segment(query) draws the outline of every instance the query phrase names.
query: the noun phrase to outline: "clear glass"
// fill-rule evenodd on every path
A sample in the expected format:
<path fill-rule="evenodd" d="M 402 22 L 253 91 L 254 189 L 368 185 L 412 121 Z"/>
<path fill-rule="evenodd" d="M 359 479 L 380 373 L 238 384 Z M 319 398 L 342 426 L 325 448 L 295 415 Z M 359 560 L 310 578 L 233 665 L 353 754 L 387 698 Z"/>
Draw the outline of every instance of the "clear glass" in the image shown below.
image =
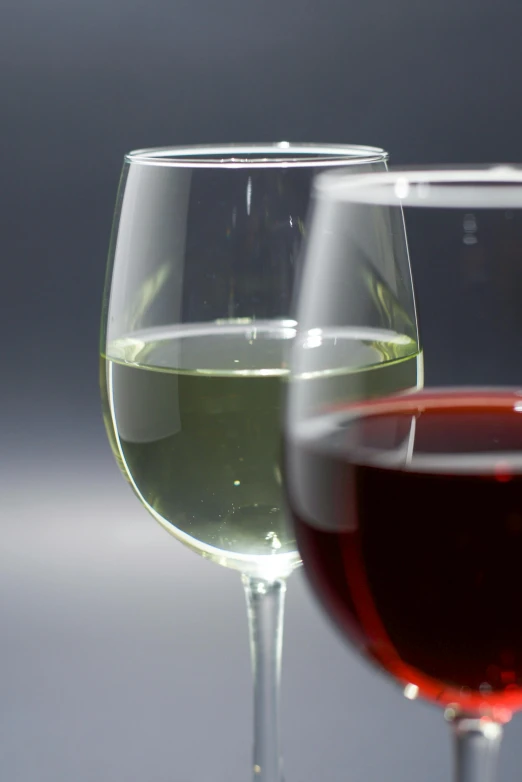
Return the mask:
<path fill-rule="evenodd" d="M 280 416 L 282 385 L 287 373 L 286 352 L 296 333 L 292 309 L 301 267 L 300 254 L 313 176 L 325 168 L 340 167 L 355 174 L 386 170 L 386 153 L 374 147 L 295 145 L 284 142 L 277 144 L 142 150 L 126 156 L 118 195 L 104 300 L 101 348 L 101 386 L 107 430 L 118 464 L 143 505 L 168 532 L 202 556 L 242 572 L 248 609 L 254 676 L 254 778 L 274 782 L 281 776 L 277 707 L 280 675 L 285 579 L 300 562 L 291 527 L 287 524 L 281 486 L 280 453 Z"/>
<path fill-rule="evenodd" d="M 457 782 L 492 782 L 503 726 L 522 705 L 522 630 L 519 618 L 522 601 L 522 302 L 522 168 L 487 166 L 481 168 L 401 170 L 350 178 L 331 172 L 317 178 L 298 310 L 299 332 L 293 342 L 285 428 L 285 477 L 298 545 L 313 589 L 336 625 L 364 656 L 397 681 L 408 699 L 425 698 L 441 707 L 454 732 Z M 334 352 L 331 344 L 351 341 L 351 351 Z"/>

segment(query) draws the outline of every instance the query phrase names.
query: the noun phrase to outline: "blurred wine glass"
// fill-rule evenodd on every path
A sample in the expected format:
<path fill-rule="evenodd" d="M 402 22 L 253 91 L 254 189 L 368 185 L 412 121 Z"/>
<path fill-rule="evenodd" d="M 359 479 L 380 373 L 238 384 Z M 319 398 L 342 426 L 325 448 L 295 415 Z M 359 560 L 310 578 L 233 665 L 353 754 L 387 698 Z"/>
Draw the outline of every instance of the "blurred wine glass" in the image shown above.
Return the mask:
<path fill-rule="evenodd" d="M 314 591 L 335 623 L 362 654 L 397 680 L 408 699 L 427 698 L 443 708 L 456 741 L 456 779 L 460 782 L 492 782 L 503 725 L 522 707 L 522 631 L 519 616 L 522 605 L 522 368 L 522 170 L 505 166 L 457 169 L 400 170 L 351 178 L 333 172 L 318 178 L 298 311 L 299 333 L 293 343 L 286 423 L 286 479 L 300 552 Z M 418 330 L 409 260 L 410 255 L 420 318 L 423 352 Z M 331 347 L 343 341 L 349 345 L 343 352 Z M 331 376 L 313 374 L 327 365 Z"/>

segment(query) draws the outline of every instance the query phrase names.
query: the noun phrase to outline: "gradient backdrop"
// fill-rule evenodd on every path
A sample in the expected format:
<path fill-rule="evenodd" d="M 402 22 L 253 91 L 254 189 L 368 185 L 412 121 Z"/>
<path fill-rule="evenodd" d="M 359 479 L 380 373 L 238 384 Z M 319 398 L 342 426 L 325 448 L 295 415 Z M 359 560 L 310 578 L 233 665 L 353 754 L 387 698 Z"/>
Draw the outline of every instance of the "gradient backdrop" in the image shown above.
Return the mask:
<path fill-rule="evenodd" d="M 102 429 L 97 390 L 98 318 L 112 211 L 123 152 L 134 147 L 220 141 L 289 140 L 350 142 L 385 146 L 396 163 L 520 161 L 522 108 L 520 93 L 522 8 L 519 0 L 419 2 L 415 0 L 94 0 L 3 0 L 0 13 L 1 260 L 0 313 L 2 356 L 0 474 L 2 521 L 0 558 L 0 778 L 14 782 L 244 782 L 250 778 L 251 696 L 245 610 L 238 576 L 196 557 L 166 535 L 141 509 L 117 471 Z M 407 702 L 393 685 L 370 670 L 347 649 L 318 610 L 300 575 L 294 576 L 288 594 L 282 710 L 287 782 L 443 781 L 450 774 L 450 746 L 442 715 L 424 704 Z M 501 780 L 516 779 L 522 768 L 519 717 L 507 730 L 501 765 Z"/>

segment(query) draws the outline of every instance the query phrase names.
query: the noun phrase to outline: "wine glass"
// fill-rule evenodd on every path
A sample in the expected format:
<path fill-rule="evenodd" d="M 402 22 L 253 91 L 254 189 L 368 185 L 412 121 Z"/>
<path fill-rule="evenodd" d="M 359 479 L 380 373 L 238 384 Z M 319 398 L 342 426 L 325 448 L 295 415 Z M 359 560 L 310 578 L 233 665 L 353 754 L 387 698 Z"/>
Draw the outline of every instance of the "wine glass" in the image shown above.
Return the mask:
<path fill-rule="evenodd" d="M 293 345 L 285 430 L 285 475 L 299 549 L 312 587 L 334 622 L 364 656 L 393 677 L 409 699 L 425 698 L 441 706 L 455 736 L 457 782 L 492 782 L 503 726 L 522 705 L 522 214 L 522 169 L 496 166 L 459 169 L 399 170 L 349 179 L 331 172 L 318 177 L 298 311 L 299 331 Z M 425 364 L 425 383 L 409 266 L 408 245 L 419 313 Z M 352 349 L 339 355 L 331 345 L 352 338 Z M 332 378 L 314 372 L 328 366 Z"/>
<path fill-rule="evenodd" d="M 280 464 L 280 409 L 286 350 L 296 331 L 291 309 L 300 267 L 299 256 L 313 175 L 334 165 L 356 173 L 386 170 L 386 152 L 369 146 L 272 144 L 152 149 L 133 152 L 126 156 L 117 201 L 104 301 L 101 346 L 101 385 L 107 431 L 118 463 L 142 504 L 167 531 L 203 557 L 241 572 L 246 593 L 254 676 L 254 779 L 276 782 L 281 778 L 277 704 L 280 670 L 285 579 L 300 562 L 283 503 Z"/>

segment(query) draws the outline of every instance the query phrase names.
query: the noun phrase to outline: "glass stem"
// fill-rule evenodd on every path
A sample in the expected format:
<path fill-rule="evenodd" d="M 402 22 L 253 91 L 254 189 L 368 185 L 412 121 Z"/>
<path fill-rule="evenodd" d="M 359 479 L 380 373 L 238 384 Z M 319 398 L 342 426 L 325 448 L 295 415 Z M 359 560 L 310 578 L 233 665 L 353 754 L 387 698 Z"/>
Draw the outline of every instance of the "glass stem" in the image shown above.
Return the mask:
<path fill-rule="evenodd" d="M 457 716 L 451 720 L 455 744 L 455 782 L 495 782 L 496 776 L 498 754 L 503 732 L 502 725 L 496 722 L 476 717 L 464 716 Z"/>
<path fill-rule="evenodd" d="M 282 761 L 279 732 L 279 698 L 283 633 L 284 602 L 287 582 L 283 579 L 269 581 L 243 574 L 242 579 L 245 589 L 247 606 L 254 687 L 254 735 L 253 758 L 253 779 L 257 782 L 282 782 Z"/>

